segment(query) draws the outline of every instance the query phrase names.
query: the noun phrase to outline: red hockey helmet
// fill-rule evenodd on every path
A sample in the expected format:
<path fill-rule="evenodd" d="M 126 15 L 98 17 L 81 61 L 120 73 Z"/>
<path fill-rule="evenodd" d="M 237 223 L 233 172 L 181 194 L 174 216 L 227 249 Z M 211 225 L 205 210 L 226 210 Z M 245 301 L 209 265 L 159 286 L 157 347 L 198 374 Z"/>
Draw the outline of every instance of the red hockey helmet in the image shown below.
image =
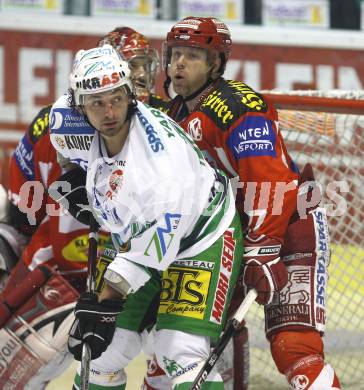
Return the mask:
<path fill-rule="evenodd" d="M 159 59 L 157 50 L 151 47 L 149 40 L 143 35 L 129 27 L 118 27 L 100 39 L 99 46 L 107 44 L 112 45 L 129 64 L 131 71 L 131 76 L 136 92 L 138 98 L 142 100 L 147 100 L 154 86 L 155 79 L 159 64 Z M 143 75 L 135 74 L 133 67 L 133 60 L 136 58 L 145 58 L 147 67 Z"/>
<path fill-rule="evenodd" d="M 189 46 L 203 48 L 210 51 L 215 50 L 219 53 L 222 60 L 221 73 L 225 70 L 226 63 L 229 57 L 232 43 L 229 29 L 223 22 L 218 19 L 210 17 L 197 17 L 189 16 L 180 21 L 172 27 L 171 31 L 167 34 L 167 38 L 164 43 L 163 58 L 163 67 L 165 71 L 170 61 L 170 48 L 174 46 Z"/>

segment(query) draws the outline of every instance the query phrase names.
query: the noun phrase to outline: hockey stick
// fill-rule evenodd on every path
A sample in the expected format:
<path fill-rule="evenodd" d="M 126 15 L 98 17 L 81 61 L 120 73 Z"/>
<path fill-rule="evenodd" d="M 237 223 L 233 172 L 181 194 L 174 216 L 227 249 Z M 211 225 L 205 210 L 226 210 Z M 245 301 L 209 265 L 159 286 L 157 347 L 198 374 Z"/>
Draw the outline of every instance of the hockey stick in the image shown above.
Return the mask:
<path fill-rule="evenodd" d="M 99 225 L 91 214 L 90 221 L 90 229 L 88 241 L 89 245 L 88 252 L 88 265 L 87 288 L 87 292 L 94 292 L 95 288 L 96 262 L 97 256 L 98 234 Z M 80 390 L 88 390 L 89 386 L 89 378 L 91 355 L 91 351 L 89 346 L 87 343 L 83 343 L 82 354 L 80 376 Z"/>
<path fill-rule="evenodd" d="M 190 388 L 190 390 L 200 390 L 202 385 L 212 370 L 221 354 L 232 337 L 239 327 L 240 323 L 244 318 L 246 314 L 257 297 L 257 293 L 255 289 L 251 289 L 247 294 L 245 298 L 235 313 L 233 317 L 229 320 L 228 325 L 219 339 L 216 346 L 210 354 L 205 363 L 199 372 L 193 383 Z"/>

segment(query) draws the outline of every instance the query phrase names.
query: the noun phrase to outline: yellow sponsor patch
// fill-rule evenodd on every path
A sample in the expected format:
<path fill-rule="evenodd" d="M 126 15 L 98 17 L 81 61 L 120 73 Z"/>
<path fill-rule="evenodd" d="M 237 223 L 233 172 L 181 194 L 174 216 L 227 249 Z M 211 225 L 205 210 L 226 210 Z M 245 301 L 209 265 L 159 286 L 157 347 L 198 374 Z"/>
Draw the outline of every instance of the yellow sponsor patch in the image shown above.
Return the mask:
<path fill-rule="evenodd" d="M 227 98 L 223 99 L 221 99 L 222 92 L 217 91 L 213 91 L 212 93 L 205 98 L 201 106 L 201 108 L 208 108 L 212 110 L 222 121 L 225 124 L 234 118 L 234 116 L 228 104 L 226 104 Z"/>
<path fill-rule="evenodd" d="M 84 234 L 76 237 L 67 244 L 62 250 L 62 255 L 65 260 L 72 262 L 87 262 L 88 256 L 88 234 Z M 106 243 L 110 241 L 110 237 L 105 234 L 99 234 L 99 245 L 98 249 L 101 249 Z"/>
<path fill-rule="evenodd" d="M 111 262 L 113 260 L 102 257 L 97 261 L 96 275 L 95 280 L 95 290 L 98 294 L 99 293 L 101 292 L 104 286 L 104 279 L 103 277 L 105 273 L 107 267 Z"/>
<path fill-rule="evenodd" d="M 172 314 L 186 317 L 190 317 L 199 319 L 203 319 L 205 314 L 207 297 L 210 285 L 212 273 L 210 271 L 197 269 L 177 267 L 169 267 L 163 274 L 161 296 L 159 313 L 164 314 Z"/>
<path fill-rule="evenodd" d="M 264 112 L 267 108 L 266 104 L 258 94 L 248 86 L 242 82 L 230 80 L 228 83 L 232 88 L 238 92 L 241 97 L 241 103 L 249 107 L 253 111 L 259 112 L 260 111 Z"/>

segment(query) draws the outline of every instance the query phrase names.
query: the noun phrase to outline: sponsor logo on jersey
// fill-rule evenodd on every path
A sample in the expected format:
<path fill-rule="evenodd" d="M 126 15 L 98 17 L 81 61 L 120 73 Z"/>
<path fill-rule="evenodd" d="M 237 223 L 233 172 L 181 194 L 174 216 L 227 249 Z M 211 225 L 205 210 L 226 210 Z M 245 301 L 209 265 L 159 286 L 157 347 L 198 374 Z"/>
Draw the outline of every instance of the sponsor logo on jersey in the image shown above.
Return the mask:
<path fill-rule="evenodd" d="M 164 255 L 166 254 L 167 250 L 173 239 L 174 235 L 175 234 L 171 232 L 176 229 L 178 225 L 181 218 L 181 214 L 175 214 L 165 213 L 165 227 L 158 226 L 154 234 L 145 251 L 144 256 L 156 256 L 160 263 L 163 259 Z"/>
<path fill-rule="evenodd" d="M 15 151 L 14 156 L 17 163 L 24 176 L 29 180 L 34 180 L 35 175 L 34 171 L 33 150 L 33 145 L 29 141 L 26 134 L 18 144 Z"/>
<path fill-rule="evenodd" d="M 234 117 L 230 108 L 226 102 L 227 98 L 223 99 L 221 98 L 222 92 L 216 90 L 206 97 L 201 105 L 201 109 L 207 108 L 214 112 L 221 121 L 225 124 L 232 120 Z"/>
<path fill-rule="evenodd" d="M 236 92 L 241 98 L 241 103 L 249 108 L 251 111 L 264 112 L 267 110 L 267 105 L 257 93 L 244 83 L 237 81 L 230 80 L 228 83 Z"/>
<path fill-rule="evenodd" d="M 208 270 L 177 266 L 173 264 L 167 270 L 163 272 L 162 281 L 162 285 L 160 301 L 159 313 L 166 314 L 203 319 L 206 311 L 206 303 L 211 281 L 212 272 Z"/>
<path fill-rule="evenodd" d="M 301 374 L 293 377 L 290 382 L 293 389 L 296 390 L 303 390 L 307 388 L 309 384 L 309 381 L 308 377 L 302 374 Z"/>
<path fill-rule="evenodd" d="M 167 372 L 170 379 L 172 379 L 176 378 L 185 373 L 197 367 L 197 363 L 196 362 L 188 365 L 185 367 L 183 367 L 176 362 L 175 360 L 171 360 L 164 356 L 163 357 L 163 363 L 165 371 Z"/>
<path fill-rule="evenodd" d="M 156 222 L 156 220 L 152 220 L 154 221 L 147 221 L 144 223 L 137 222 L 132 222 L 130 225 L 131 237 L 134 238 L 140 237 L 146 230 L 153 226 Z"/>
<path fill-rule="evenodd" d="M 66 147 L 66 144 L 62 138 L 58 136 L 57 136 L 53 139 L 55 139 L 55 141 L 60 148 L 63 149 Z"/>
<path fill-rule="evenodd" d="M 290 266 L 288 272 L 288 282 L 285 287 L 281 290 L 279 297 L 279 301 L 267 306 L 266 313 L 266 325 L 268 331 L 277 328 L 292 324 L 312 324 L 311 300 L 310 299 L 313 276 L 311 269 L 304 266 Z"/>
<path fill-rule="evenodd" d="M 324 313 L 325 307 L 325 302 L 327 279 L 327 267 L 329 260 L 329 242 L 327 224 L 326 218 L 322 210 L 318 209 L 313 212 L 314 219 L 316 231 L 316 251 L 317 255 L 316 278 L 316 321 L 325 324 L 325 317 Z"/>
<path fill-rule="evenodd" d="M 101 292 L 105 284 L 104 275 L 108 266 L 114 259 L 117 254 L 117 252 L 113 249 L 109 248 L 105 248 L 101 253 L 96 265 L 95 287 L 95 291 L 99 293 Z"/>
<path fill-rule="evenodd" d="M 202 139 L 202 130 L 201 121 L 198 117 L 194 118 L 188 123 L 187 130 L 188 134 L 196 141 L 201 141 Z"/>
<path fill-rule="evenodd" d="M 52 110 L 51 120 L 50 123 L 51 133 L 56 134 L 62 134 L 69 135 L 73 134 L 86 135 L 94 135 L 96 130 L 85 119 L 84 115 L 76 111 L 69 108 L 59 108 Z"/>
<path fill-rule="evenodd" d="M 173 265 L 180 266 L 196 268 L 211 270 L 213 270 L 215 265 L 214 262 L 203 261 L 199 260 L 187 260 L 183 259 L 185 260 L 178 260 L 173 262 Z"/>
<path fill-rule="evenodd" d="M 70 240 L 63 248 L 61 253 L 63 257 L 66 261 L 73 262 L 82 262 L 87 263 L 88 255 L 88 234 L 84 233 L 86 234 L 81 234 Z M 109 240 L 109 235 L 101 232 L 98 236 L 99 241 L 98 242 L 99 247 L 103 248 Z"/>
<path fill-rule="evenodd" d="M 64 140 L 69 150 L 74 149 L 80 150 L 84 150 L 88 151 L 90 148 L 91 143 L 93 139 L 93 135 L 64 135 Z"/>
<path fill-rule="evenodd" d="M 49 121 L 49 113 L 50 107 L 46 107 L 48 108 L 43 109 L 35 119 L 32 124 L 29 130 L 29 135 L 32 141 L 36 142 L 36 140 L 40 138 L 48 129 Z"/>
<path fill-rule="evenodd" d="M 116 194 L 121 186 L 123 181 L 123 173 L 124 173 L 122 169 L 115 169 L 111 174 L 109 178 L 109 187 L 110 189 L 106 192 L 106 196 L 110 199 L 112 199 L 114 194 Z"/>
<path fill-rule="evenodd" d="M 228 138 L 227 143 L 229 147 L 236 159 L 240 159 L 250 157 L 270 156 L 275 157 L 277 156 L 276 149 L 276 133 L 273 127 L 273 123 L 271 121 L 259 116 L 246 116 L 231 133 Z"/>
<path fill-rule="evenodd" d="M 147 136 L 148 142 L 153 152 L 156 153 L 160 151 L 160 150 L 164 150 L 164 146 L 158 135 L 157 131 L 154 128 L 144 115 L 138 110 L 136 112 L 140 122 L 144 128 Z"/>
<path fill-rule="evenodd" d="M 221 266 L 217 286 L 213 303 L 213 307 L 210 319 L 213 322 L 220 324 L 222 323 L 222 317 L 224 312 L 226 308 L 226 301 L 230 283 L 230 277 L 232 272 L 234 253 L 235 251 L 236 241 L 233 236 L 233 229 L 228 229 L 223 236 L 223 245 L 221 259 Z"/>

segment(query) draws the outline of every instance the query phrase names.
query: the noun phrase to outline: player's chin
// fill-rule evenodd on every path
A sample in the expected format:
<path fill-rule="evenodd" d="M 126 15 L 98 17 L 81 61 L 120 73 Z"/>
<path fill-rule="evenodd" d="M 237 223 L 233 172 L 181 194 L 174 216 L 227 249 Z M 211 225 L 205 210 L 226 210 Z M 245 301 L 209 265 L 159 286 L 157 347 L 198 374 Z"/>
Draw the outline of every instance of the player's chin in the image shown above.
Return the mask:
<path fill-rule="evenodd" d="M 106 125 L 102 126 L 100 130 L 101 134 L 105 135 L 106 136 L 112 136 L 118 133 L 120 129 L 120 126 L 117 124 L 113 124 L 115 125 Z"/>
<path fill-rule="evenodd" d="M 179 81 L 180 82 L 173 82 L 173 88 L 176 93 L 180 95 L 184 96 L 186 91 L 186 87 L 184 83 Z"/>
<path fill-rule="evenodd" d="M 117 130 L 114 128 L 112 129 L 101 129 L 100 132 L 101 136 L 105 138 L 110 138 L 117 134 Z"/>

